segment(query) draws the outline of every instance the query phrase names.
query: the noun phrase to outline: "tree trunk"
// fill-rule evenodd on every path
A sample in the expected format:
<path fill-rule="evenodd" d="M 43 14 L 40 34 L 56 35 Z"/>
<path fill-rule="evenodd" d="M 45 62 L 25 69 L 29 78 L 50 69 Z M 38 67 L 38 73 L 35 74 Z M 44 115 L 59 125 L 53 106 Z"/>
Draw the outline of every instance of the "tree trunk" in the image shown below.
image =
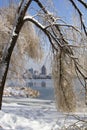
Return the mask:
<path fill-rule="evenodd" d="M 28 8 L 31 3 L 32 0 L 28 0 L 24 5 L 22 8 L 23 2 L 22 0 L 22 2 L 19 6 L 16 18 L 15 26 L 14 24 L 12 35 L 9 41 L 9 44 L 8 44 L 6 49 L 5 50 L 3 54 L 2 59 L 0 63 L 0 109 L 1 111 L 2 103 L 2 99 L 4 87 L 8 71 L 10 61 L 12 52 L 13 52 L 14 47 L 16 43 L 21 29 L 24 23 L 24 20 L 23 19 Z"/>
<path fill-rule="evenodd" d="M 13 50 L 18 37 L 18 34 L 17 36 L 13 36 L 12 39 L 11 43 L 9 43 L 9 46 L 11 47 L 6 48 L 6 51 L 4 52 L 2 60 L 0 64 L 0 111 L 1 109 L 2 103 L 2 99 L 4 87 L 6 79 L 9 66 L 11 55 Z"/>

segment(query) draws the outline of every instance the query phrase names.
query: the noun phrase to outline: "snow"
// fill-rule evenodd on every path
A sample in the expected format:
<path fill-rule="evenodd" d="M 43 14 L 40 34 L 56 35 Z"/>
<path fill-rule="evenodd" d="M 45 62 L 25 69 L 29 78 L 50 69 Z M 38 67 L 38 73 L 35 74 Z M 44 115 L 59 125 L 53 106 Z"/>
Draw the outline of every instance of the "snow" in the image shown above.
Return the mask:
<path fill-rule="evenodd" d="M 6 97 L 6 96 L 9 97 L 7 96 L 21 97 L 31 97 L 29 96 L 34 97 L 38 97 L 40 95 L 39 91 L 31 89 L 30 87 L 24 88 L 26 87 L 5 87 L 3 95 Z"/>
<path fill-rule="evenodd" d="M 51 101 L 44 101 L 44 99 L 41 103 L 41 100 L 36 100 L 36 101 L 32 99 L 31 101 L 31 99 L 29 100 L 30 102 L 31 103 L 27 104 L 28 102 L 27 100 L 25 104 L 25 99 L 17 99 L 15 100 L 19 100 L 19 104 L 23 104 L 24 102 L 24 105 L 17 105 L 15 102 L 14 104 L 12 103 L 7 104 L 5 103 L 4 102 L 2 110 L 0 114 L 0 126 L 1 126 L 5 129 L 14 129 L 23 130 L 21 129 L 26 130 L 51 130 L 51 129 L 54 124 L 54 123 L 56 120 L 56 116 L 53 111 L 56 108 L 53 106 L 51 107 L 50 105 Z M 14 101 L 15 99 L 13 99 L 13 103 Z M 12 102 L 12 98 L 11 101 L 9 102 Z M 27 105 L 25 105 L 26 103 Z M 5 100 L 6 102 L 6 99 Z M 54 119 L 55 117 L 55 120 Z"/>
<path fill-rule="evenodd" d="M 56 109 L 54 101 L 48 100 L 43 100 L 27 98 L 20 98 L 4 97 L 3 99 L 3 103 L 2 110 L 0 112 L 0 127 L 3 127 L 0 130 L 34 130 L 63 130 L 64 127 L 69 127 L 69 125 L 71 125 L 77 122 L 76 118 L 67 114 L 59 112 Z M 81 120 L 83 118 L 87 120 L 87 113 L 83 114 L 83 112 L 78 112 L 80 113 L 75 113 L 75 115 L 79 115 Z M 79 121 L 78 127 L 83 125 L 81 121 Z"/>
<path fill-rule="evenodd" d="M 12 36 L 16 36 L 19 35 L 15 32 L 16 28 L 15 26 L 13 30 Z"/>
<path fill-rule="evenodd" d="M 23 20 L 26 22 L 27 21 L 32 21 L 35 25 L 40 27 L 42 30 L 46 28 L 45 27 L 35 19 L 33 19 L 35 18 L 29 15 L 28 15 L 26 16 L 25 16 Z"/>

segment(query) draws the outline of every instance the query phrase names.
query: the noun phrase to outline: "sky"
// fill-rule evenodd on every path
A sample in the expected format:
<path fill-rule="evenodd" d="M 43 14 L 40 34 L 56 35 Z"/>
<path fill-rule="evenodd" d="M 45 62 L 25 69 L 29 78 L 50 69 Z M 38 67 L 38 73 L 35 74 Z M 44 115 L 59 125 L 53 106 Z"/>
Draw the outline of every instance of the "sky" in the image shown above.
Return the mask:
<path fill-rule="evenodd" d="M 54 6 L 55 6 L 57 11 L 60 17 L 61 14 L 63 18 L 66 16 L 67 16 L 67 11 L 69 15 L 71 12 L 70 12 L 66 2 L 66 0 L 62 0 L 63 4 L 61 4 L 61 0 L 53 0 Z M 19 0 L 0 0 L 0 7 L 4 7 L 10 4 L 8 3 L 12 1 L 15 2 L 13 1 L 17 2 Z M 34 8 L 38 9 L 37 8 L 36 3 L 35 5 L 33 1 L 33 4 Z"/>
<path fill-rule="evenodd" d="M 50 8 L 50 3 L 49 6 L 50 11 L 53 10 L 57 11 L 56 12 L 55 15 L 57 15 L 66 22 L 68 22 L 68 24 L 71 24 L 73 21 L 72 20 L 75 15 L 77 15 L 75 11 L 74 10 L 74 15 L 73 13 L 73 9 L 71 5 L 68 0 L 53 0 L 53 2 L 55 9 Z M 50 58 L 48 57 L 49 53 L 49 44 L 45 49 L 45 57 L 44 57 L 42 62 L 38 64 L 37 65 L 34 61 L 30 60 L 32 61 L 31 64 L 29 60 L 30 65 L 30 67 L 34 66 L 34 62 L 35 64 L 35 68 L 39 70 L 40 67 L 44 64 L 46 64 L 47 68 L 49 68 L 49 64 Z M 36 15 L 34 13 L 38 8 L 38 6 L 33 2 L 31 5 L 29 12 L 30 10 L 30 14 Z M 3 7 L 9 5 L 9 3 L 11 0 L 0 0 L 0 7 Z M 84 8 L 84 11 L 81 5 L 79 5 L 80 9 L 83 10 L 84 15 L 86 19 L 85 21 L 87 25 L 86 11 Z M 19 0 L 13 0 L 13 1 L 17 2 Z M 44 4 L 45 2 L 47 0 L 44 0 Z M 28 64 L 25 66 L 29 66 Z M 76 2 L 78 1 L 76 0 L 75 0 Z M 84 0 L 86 1 L 87 1 L 87 0 Z M 46 42 L 48 42 L 47 40 Z"/>
<path fill-rule="evenodd" d="M 54 6 L 56 8 L 57 14 L 63 18 L 63 19 L 67 20 L 67 18 L 69 22 L 71 17 L 69 16 L 71 16 L 73 11 L 72 6 L 70 6 L 70 4 L 69 0 L 53 0 Z M 18 0 L 0 0 L 0 7 L 3 7 L 9 5 L 9 2 L 13 1 L 14 2 L 20 1 Z M 34 6 L 32 7 L 37 9 L 38 8 L 36 4 L 34 4 L 34 1 L 32 5 Z M 79 7 L 82 8 L 81 4 Z M 87 3 L 87 0 L 85 0 L 86 1 Z M 78 0 L 74 0 L 76 1 Z M 47 0 L 44 0 L 45 1 Z M 61 2 L 62 2 L 62 3 L 61 4 Z M 77 3 L 78 5 L 78 2 Z M 84 9 L 84 11 L 85 11 L 85 10 Z M 42 0 L 41 0 L 41 1 L 42 1 Z"/>

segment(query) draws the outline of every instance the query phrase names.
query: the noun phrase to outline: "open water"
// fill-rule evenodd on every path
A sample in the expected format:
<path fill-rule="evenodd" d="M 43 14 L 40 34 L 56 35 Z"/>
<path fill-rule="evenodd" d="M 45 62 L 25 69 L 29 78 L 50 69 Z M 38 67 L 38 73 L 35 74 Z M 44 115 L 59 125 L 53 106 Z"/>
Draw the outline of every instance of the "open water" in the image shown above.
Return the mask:
<path fill-rule="evenodd" d="M 38 99 L 50 100 L 54 100 L 54 90 L 53 83 L 52 79 L 43 79 L 45 80 L 41 79 L 33 79 L 29 81 L 28 80 L 29 86 L 30 87 L 35 90 L 38 90 L 40 93 L 40 97 L 39 95 Z M 30 84 L 31 84 L 31 85 L 30 86 Z"/>

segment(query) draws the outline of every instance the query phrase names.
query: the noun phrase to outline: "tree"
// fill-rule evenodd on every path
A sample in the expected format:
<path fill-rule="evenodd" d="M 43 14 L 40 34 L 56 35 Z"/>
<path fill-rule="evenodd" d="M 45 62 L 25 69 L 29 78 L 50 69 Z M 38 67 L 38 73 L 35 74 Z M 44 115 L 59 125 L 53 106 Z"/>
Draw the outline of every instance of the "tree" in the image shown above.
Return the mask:
<path fill-rule="evenodd" d="M 25 65 L 27 61 L 27 58 L 25 58 L 26 56 L 32 58 L 36 60 L 41 58 L 41 51 L 42 53 L 41 49 L 40 42 L 39 38 L 38 38 L 32 23 L 28 22 L 27 24 L 26 22 L 21 30 L 20 34 L 15 47 L 11 57 L 11 59 L 8 73 L 7 78 L 8 79 L 13 81 L 13 79 L 15 79 L 19 81 L 19 82 L 23 84 L 20 85 L 24 85 L 24 81 L 22 77 L 25 72 L 26 67 L 25 66 L 27 65 Z M 9 41 L 9 36 L 12 30 L 13 25 L 15 16 L 16 9 L 17 9 L 16 5 L 11 5 L 8 7 L 2 8 L 0 11 L 1 11 L 0 18 L 0 37 L 1 43 L 0 42 L 1 49 L 1 53 L 3 49 L 7 44 L 7 41 Z M 30 32 L 32 33 L 29 33 Z"/>
<path fill-rule="evenodd" d="M 15 25 L 14 25 L 11 39 L 9 40 L 9 44 L 3 53 L 2 58 L 0 62 L 0 74 L 1 72 L 0 77 L 0 93 L 1 91 L 0 98 L 0 105 L 1 107 L 2 99 L 3 91 L 4 87 L 7 74 L 10 60 L 12 52 L 18 38 L 19 34 L 20 31 L 24 23 L 23 20 L 24 17 L 29 5 L 30 5 L 31 1 L 26 2 L 26 3 L 22 11 L 21 8 L 24 1 L 21 1 L 21 2 L 18 8 L 17 12 L 17 16 L 15 17 L 17 17 Z"/>
<path fill-rule="evenodd" d="M 79 78 L 79 75 L 83 78 L 85 83 L 86 79 L 86 77 L 83 72 L 82 67 L 83 66 L 80 66 L 76 53 L 75 49 L 74 48 L 78 46 L 74 44 L 72 44 L 77 42 L 77 37 L 75 42 L 75 39 L 74 41 L 75 34 L 81 39 L 83 38 L 83 34 L 85 39 L 87 38 L 87 34 L 86 23 L 84 23 L 83 19 L 83 15 L 82 11 L 80 11 L 79 7 L 76 2 L 75 2 L 72 0 L 68 0 L 73 8 L 77 11 L 78 14 L 81 27 L 82 28 L 76 28 L 72 23 L 71 25 L 66 23 L 61 19 L 48 11 L 44 5 L 44 3 L 39 0 L 25 0 L 27 1 L 21 0 L 16 13 L 15 23 L 13 27 L 13 31 L 10 38 L 9 42 L 3 53 L 1 57 L 0 66 L 0 93 L 1 91 L 0 98 L 0 107 L 1 109 L 2 101 L 2 97 L 5 83 L 7 74 L 8 72 L 9 64 L 12 52 L 19 36 L 21 29 L 26 22 L 31 22 L 36 26 L 46 35 L 50 42 L 52 48 L 53 56 L 53 61 L 54 59 L 53 66 L 53 74 L 55 82 L 55 87 L 57 98 L 57 103 L 60 109 L 64 110 L 62 111 L 67 111 L 69 112 L 74 110 L 76 106 L 75 100 L 74 96 L 75 97 L 73 89 L 71 82 L 72 78 L 72 74 L 71 72 L 72 68 L 74 69 L 78 76 Z M 40 10 L 40 11 L 36 16 L 36 20 L 33 16 L 27 15 L 26 14 L 26 13 L 32 3 L 33 2 L 34 2 L 39 6 Z M 87 3 L 81 0 L 78 0 L 78 3 L 82 5 L 83 7 L 87 9 Z M 40 20 L 45 21 L 45 25 L 44 23 L 38 20 L 38 16 L 40 16 Z M 68 36 L 64 33 L 71 35 L 68 37 L 71 37 L 71 41 L 67 38 Z M 86 91 L 87 91 L 86 84 L 84 86 Z M 59 91 L 60 95 L 57 94 Z M 59 101 L 62 99 L 62 102 Z"/>

